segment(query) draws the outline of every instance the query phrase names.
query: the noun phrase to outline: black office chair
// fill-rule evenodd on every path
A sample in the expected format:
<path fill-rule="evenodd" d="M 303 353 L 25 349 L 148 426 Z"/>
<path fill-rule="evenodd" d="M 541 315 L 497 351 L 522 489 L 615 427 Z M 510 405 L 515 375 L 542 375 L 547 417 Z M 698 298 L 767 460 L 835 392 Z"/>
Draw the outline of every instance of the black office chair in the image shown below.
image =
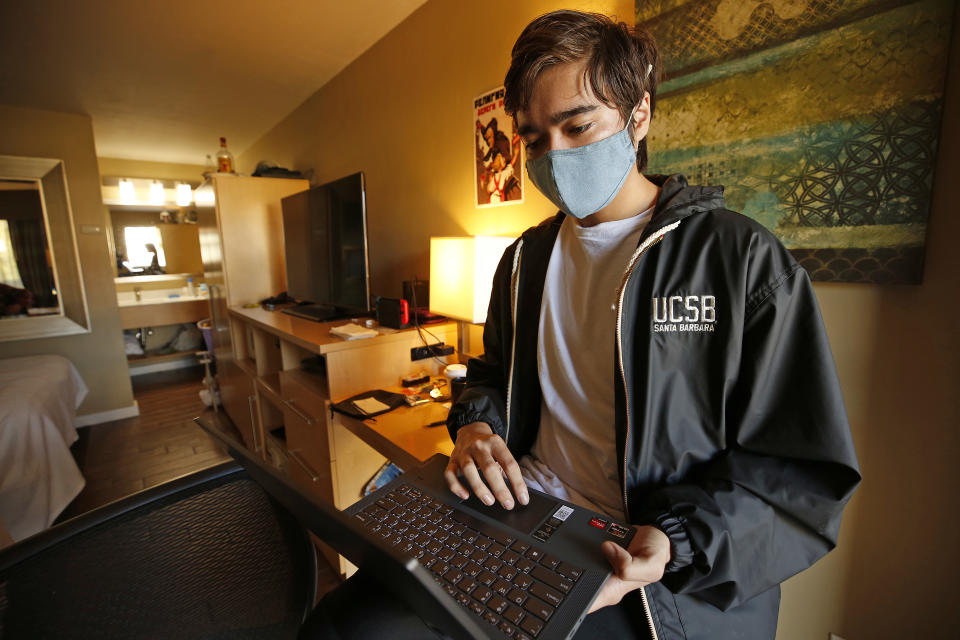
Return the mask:
<path fill-rule="evenodd" d="M 0 637 L 5 640 L 53 638 L 194 639 L 293 638 L 314 603 L 317 571 L 316 556 L 306 530 L 285 510 L 274 502 L 235 462 L 228 462 L 134 495 L 68 521 L 0 551 Z"/>

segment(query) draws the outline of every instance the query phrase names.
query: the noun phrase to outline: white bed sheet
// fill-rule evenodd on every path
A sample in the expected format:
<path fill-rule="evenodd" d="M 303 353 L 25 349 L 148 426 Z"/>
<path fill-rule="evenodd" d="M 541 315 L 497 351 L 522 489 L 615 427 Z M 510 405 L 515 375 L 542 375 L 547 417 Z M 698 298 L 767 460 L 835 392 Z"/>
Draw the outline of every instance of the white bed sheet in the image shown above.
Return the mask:
<path fill-rule="evenodd" d="M 21 540 L 50 526 L 63 509 L 74 499 L 84 486 L 85 481 L 68 448 L 78 437 L 74 422 L 76 409 L 89 391 L 73 364 L 64 357 L 51 355 L 16 358 L 0 359 L 0 522 L 15 540 Z"/>

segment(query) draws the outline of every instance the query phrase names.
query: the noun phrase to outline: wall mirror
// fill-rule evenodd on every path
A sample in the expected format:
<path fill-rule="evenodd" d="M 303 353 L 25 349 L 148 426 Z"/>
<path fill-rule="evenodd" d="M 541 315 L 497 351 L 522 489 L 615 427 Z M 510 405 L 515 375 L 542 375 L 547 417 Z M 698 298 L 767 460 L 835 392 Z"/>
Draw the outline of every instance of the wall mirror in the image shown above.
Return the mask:
<path fill-rule="evenodd" d="M 0 156 L 0 341 L 48 337 L 89 332 L 90 323 L 64 169 L 62 160 L 13 156 Z"/>
<path fill-rule="evenodd" d="M 109 240 L 117 283 L 171 281 L 202 274 L 202 264 L 197 223 L 197 213 L 193 205 L 193 183 L 161 179 L 120 178 L 107 176 L 103 178 L 102 194 L 104 203 L 108 209 Z"/>

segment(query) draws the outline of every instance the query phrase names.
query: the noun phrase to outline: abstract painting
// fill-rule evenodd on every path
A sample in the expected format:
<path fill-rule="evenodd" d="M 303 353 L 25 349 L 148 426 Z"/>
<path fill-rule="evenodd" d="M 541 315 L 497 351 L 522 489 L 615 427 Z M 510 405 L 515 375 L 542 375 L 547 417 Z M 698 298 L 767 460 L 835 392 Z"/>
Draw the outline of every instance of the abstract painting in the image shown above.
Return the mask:
<path fill-rule="evenodd" d="M 758 220 L 776 235 L 816 281 L 918 284 L 921 280 L 947 61 L 955 1 L 949 0 L 662 0 L 636 0 L 636 22 L 656 38 L 665 62 L 649 141 L 651 173 L 684 173 L 692 184 L 723 184 L 728 207 Z"/>

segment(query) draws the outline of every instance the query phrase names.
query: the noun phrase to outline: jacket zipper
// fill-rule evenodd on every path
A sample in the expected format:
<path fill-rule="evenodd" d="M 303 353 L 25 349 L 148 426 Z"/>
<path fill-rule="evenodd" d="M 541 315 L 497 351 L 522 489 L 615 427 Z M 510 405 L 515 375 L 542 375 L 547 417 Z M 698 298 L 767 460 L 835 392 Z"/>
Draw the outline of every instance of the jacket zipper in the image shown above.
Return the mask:
<path fill-rule="evenodd" d="M 506 394 L 506 432 L 504 436 L 504 442 L 508 443 L 511 424 L 511 404 L 517 336 L 517 314 L 519 279 L 519 272 L 523 239 L 520 237 L 515 251 L 511 274 L 511 319 L 512 323 L 511 352 L 508 372 L 508 380 Z"/>
<path fill-rule="evenodd" d="M 630 521 L 626 484 L 627 454 L 630 431 L 629 390 L 626 384 L 623 360 L 622 327 L 622 318 L 623 302 L 627 283 L 641 257 L 653 246 L 662 240 L 665 235 L 679 226 L 681 220 L 663 228 L 643 242 L 634 253 L 622 278 L 617 295 L 617 309 L 616 330 L 618 365 L 624 392 L 626 419 L 626 432 L 624 448 L 623 469 L 623 474 L 621 478 L 625 520 Z M 645 588 L 641 587 L 640 591 L 647 621 L 653 640 L 659 640 L 655 627 Z"/>

